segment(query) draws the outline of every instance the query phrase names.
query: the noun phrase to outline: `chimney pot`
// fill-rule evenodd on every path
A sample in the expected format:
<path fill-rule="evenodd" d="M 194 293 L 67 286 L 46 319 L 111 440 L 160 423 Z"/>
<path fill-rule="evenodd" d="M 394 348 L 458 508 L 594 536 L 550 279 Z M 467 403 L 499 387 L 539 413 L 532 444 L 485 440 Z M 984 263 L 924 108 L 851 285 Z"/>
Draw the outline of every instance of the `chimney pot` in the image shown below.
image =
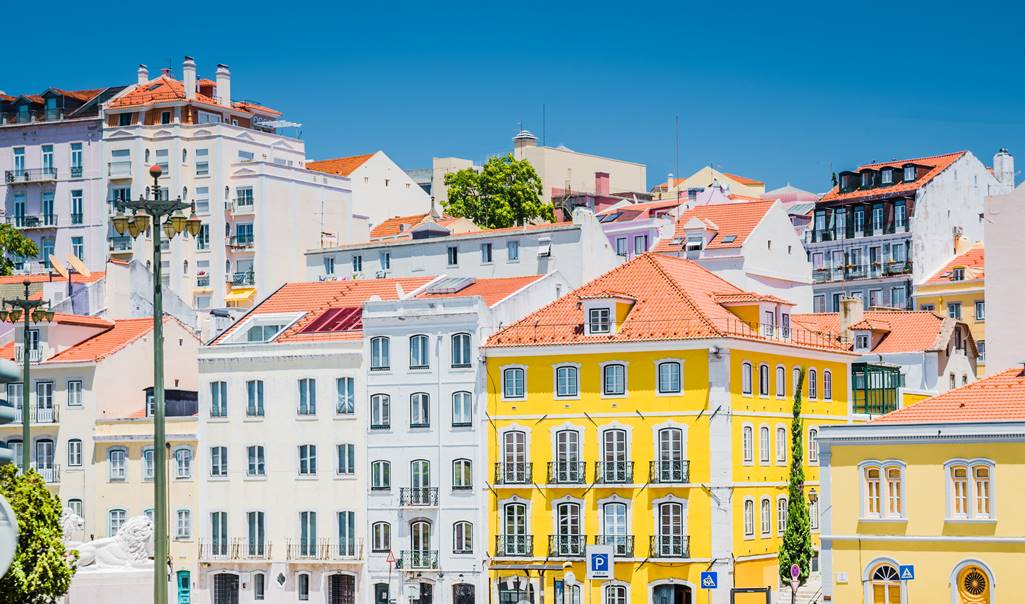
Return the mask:
<path fill-rule="evenodd" d="M 601 196 L 608 196 L 610 193 L 610 175 L 606 172 L 595 172 L 595 194 Z"/>
<path fill-rule="evenodd" d="M 147 66 L 144 64 L 139 64 L 137 72 L 137 84 L 142 85 L 149 81 L 149 74 Z"/>
<path fill-rule="evenodd" d="M 185 93 L 186 99 L 194 99 L 196 95 L 196 64 L 194 60 L 191 56 L 184 56 L 182 71 L 183 73 L 183 86 Z"/>
<path fill-rule="evenodd" d="M 226 64 L 218 64 L 215 71 L 216 90 L 217 98 L 220 105 L 227 107 L 231 107 L 231 92 L 230 81 L 231 77 L 230 70 Z"/>

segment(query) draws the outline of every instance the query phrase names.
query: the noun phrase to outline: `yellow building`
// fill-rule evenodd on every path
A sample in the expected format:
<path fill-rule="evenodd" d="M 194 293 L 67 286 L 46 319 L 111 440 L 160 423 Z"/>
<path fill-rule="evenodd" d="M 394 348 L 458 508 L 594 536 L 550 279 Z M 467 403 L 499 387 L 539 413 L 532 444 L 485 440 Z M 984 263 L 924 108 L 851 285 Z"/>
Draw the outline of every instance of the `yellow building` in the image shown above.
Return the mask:
<path fill-rule="evenodd" d="M 1025 567 L 1025 515 L 1021 515 L 1018 489 L 1025 487 L 1025 376 L 1019 366 L 858 426 L 827 427 L 819 435 L 823 488 L 822 558 L 825 595 L 838 603 L 895 604 L 908 602 L 934 604 L 1010 604 L 1024 601 L 1016 582 Z"/>
<path fill-rule="evenodd" d="M 979 351 L 977 375 L 981 377 L 985 372 L 985 269 L 984 246 L 979 242 L 958 253 L 942 268 L 922 284 L 916 285 L 914 297 L 918 308 L 922 310 L 933 310 L 950 317 L 962 320 L 968 325 Z"/>
<path fill-rule="evenodd" d="M 808 495 L 814 499 L 819 489 L 815 435 L 822 425 L 850 421 L 850 364 L 855 355 L 838 348 L 833 339 L 811 337 L 790 327 L 791 304 L 774 297 L 744 292 L 688 260 L 647 253 L 492 335 L 485 348 L 487 371 L 488 459 L 494 472 L 489 483 L 489 547 L 492 602 L 689 604 L 696 601 L 701 571 L 717 570 L 720 586 L 710 601 L 729 602 L 729 587 L 773 587 L 778 585 L 776 556 L 785 521 L 792 396 L 795 374 L 803 367 L 807 372 L 804 412 Z M 615 546 L 615 580 L 585 582 L 584 549 L 593 544 Z"/>

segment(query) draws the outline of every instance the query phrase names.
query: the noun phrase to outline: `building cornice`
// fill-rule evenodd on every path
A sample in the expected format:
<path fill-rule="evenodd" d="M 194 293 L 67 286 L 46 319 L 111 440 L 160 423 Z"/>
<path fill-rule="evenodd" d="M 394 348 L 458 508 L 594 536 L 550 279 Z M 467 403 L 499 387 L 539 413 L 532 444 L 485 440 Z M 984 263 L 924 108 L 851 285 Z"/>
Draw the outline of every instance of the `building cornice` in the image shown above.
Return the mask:
<path fill-rule="evenodd" d="M 1025 422 L 966 422 L 961 423 L 911 424 L 871 424 L 832 426 L 822 426 L 816 441 L 823 447 L 865 444 L 927 444 L 957 442 L 1025 442 Z"/>

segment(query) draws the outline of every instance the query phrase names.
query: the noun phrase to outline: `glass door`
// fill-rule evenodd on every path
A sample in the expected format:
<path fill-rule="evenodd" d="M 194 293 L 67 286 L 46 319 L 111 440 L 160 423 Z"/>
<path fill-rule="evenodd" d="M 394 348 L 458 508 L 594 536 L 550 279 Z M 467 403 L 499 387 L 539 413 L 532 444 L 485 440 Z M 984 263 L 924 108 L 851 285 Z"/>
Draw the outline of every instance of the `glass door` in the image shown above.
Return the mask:
<path fill-rule="evenodd" d="M 502 470 L 502 478 L 506 484 L 517 484 L 526 482 L 526 460 L 525 433 L 520 431 L 511 431 L 504 434 L 504 466 Z"/>
<path fill-rule="evenodd" d="M 629 482 L 627 475 L 627 459 L 626 444 L 627 436 L 625 430 L 614 429 L 604 431 L 603 446 L 604 466 L 602 474 L 603 480 L 608 483 L 622 483 Z"/>

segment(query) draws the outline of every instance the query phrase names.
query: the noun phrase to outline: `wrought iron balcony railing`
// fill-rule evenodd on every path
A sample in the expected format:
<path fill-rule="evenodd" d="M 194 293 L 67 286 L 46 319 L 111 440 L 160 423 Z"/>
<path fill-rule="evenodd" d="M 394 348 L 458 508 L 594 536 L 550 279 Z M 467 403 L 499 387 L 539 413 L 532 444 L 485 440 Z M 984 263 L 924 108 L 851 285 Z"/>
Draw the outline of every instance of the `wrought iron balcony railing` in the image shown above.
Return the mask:
<path fill-rule="evenodd" d="M 548 469 L 547 484 L 581 484 L 585 482 L 585 462 L 554 461 L 548 463 Z"/>
<path fill-rule="evenodd" d="M 502 485 L 522 485 L 532 483 L 532 462 L 499 462 L 495 464 L 495 484 Z"/>
<path fill-rule="evenodd" d="M 628 484 L 633 482 L 634 461 L 619 460 L 618 461 L 604 461 L 596 462 L 595 477 L 595 482 L 599 484 Z"/>
<path fill-rule="evenodd" d="M 689 460 L 657 460 L 650 462 L 649 470 L 649 482 L 658 484 L 675 483 L 685 483 L 689 482 Z"/>
<path fill-rule="evenodd" d="M 594 538 L 595 545 L 608 545 L 613 546 L 616 557 L 634 557 L 634 541 L 635 539 L 633 535 L 599 535 Z"/>
<path fill-rule="evenodd" d="M 404 507 L 434 507 L 438 506 L 438 487 L 422 487 L 420 488 L 400 488 L 400 505 Z"/>
<path fill-rule="evenodd" d="M 495 557 L 533 557 L 533 535 L 527 534 L 514 534 L 512 535 L 496 535 Z"/>
<path fill-rule="evenodd" d="M 289 540 L 286 547 L 287 560 L 320 561 L 349 560 L 360 560 L 363 556 L 363 543 L 354 539 L 342 542 L 322 539 L 315 543 Z"/>
<path fill-rule="evenodd" d="M 549 544 L 548 555 L 552 557 L 583 557 L 586 546 L 586 537 L 583 535 L 549 535 Z"/>
<path fill-rule="evenodd" d="M 650 538 L 650 547 L 649 556 L 652 558 L 690 558 L 689 541 L 689 536 L 683 535 L 655 535 Z"/>
<path fill-rule="evenodd" d="M 5 170 L 5 182 L 8 184 L 22 183 L 45 182 L 53 181 L 57 180 L 58 172 L 56 168 L 48 167 L 49 168 L 26 169 Z"/>
<path fill-rule="evenodd" d="M 402 550 L 398 559 L 396 568 L 405 570 L 418 569 L 437 569 L 438 565 L 438 550 Z"/>

